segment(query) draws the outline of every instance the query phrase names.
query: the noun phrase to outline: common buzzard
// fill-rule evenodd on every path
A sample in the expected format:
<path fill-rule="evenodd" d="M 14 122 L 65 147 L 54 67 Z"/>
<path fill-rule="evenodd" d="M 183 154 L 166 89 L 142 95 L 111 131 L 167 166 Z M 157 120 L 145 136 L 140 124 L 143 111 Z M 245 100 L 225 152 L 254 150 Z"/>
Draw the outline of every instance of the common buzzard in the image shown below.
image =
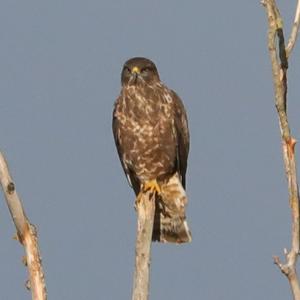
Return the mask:
<path fill-rule="evenodd" d="M 121 163 L 128 180 L 136 195 L 149 189 L 156 192 L 156 204 L 154 224 L 152 239 L 154 241 L 178 243 L 191 242 L 191 235 L 185 218 L 185 208 L 187 204 L 187 197 L 185 191 L 185 179 L 189 146 L 189 134 L 186 113 L 183 105 L 177 94 L 162 83 L 155 65 L 151 60 L 141 57 L 135 57 L 125 62 L 121 75 L 121 82 L 122 86 L 120 94 L 115 103 L 113 114 L 113 134 Z"/>

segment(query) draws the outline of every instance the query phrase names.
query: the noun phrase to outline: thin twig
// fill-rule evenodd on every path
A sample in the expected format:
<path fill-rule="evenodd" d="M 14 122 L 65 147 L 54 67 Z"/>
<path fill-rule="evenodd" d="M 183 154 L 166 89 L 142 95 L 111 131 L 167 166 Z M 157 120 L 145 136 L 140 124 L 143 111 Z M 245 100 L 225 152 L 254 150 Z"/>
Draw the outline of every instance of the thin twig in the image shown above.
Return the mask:
<path fill-rule="evenodd" d="M 262 3 L 266 9 L 268 20 L 268 47 L 271 61 L 274 87 L 275 93 L 275 105 L 278 113 L 282 142 L 283 158 L 287 177 L 289 197 L 289 202 L 291 210 L 292 224 L 292 238 L 290 251 L 285 249 L 284 253 L 286 262 L 283 264 L 277 256 L 274 257 L 274 262 L 288 279 L 292 292 L 294 300 L 300 300 L 300 289 L 299 282 L 296 270 L 296 265 L 299 252 L 299 197 L 295 153 L 295 148 L 296 140 L 292 137 L 288 121 L 287 112 L 287 78 L 288 58 L 296 40 L 299 23 L 299 0 L 297 7 L 296 18 L 298 23 L 296 33 L 294 27 L 291 36 L 289 40 L 290 48 L 285 46 L 283 30 L 283 22 L 276 4 L 275 0 L 264 0 Z M 278 40 L 278 48 L 276 45 L 276 40 Z"/>
<path fill-rule="evenodd" d="M 29 284 L 28 286 L 31 290 L 33 300 L 46 300 L 47 298 L 46 288 L 38 244 L 37 236 L 37 232 L 34 226 L 29 221 L 23 208 L 22 203 L 16 191 L 15 185 L 10 175 L 7 163 L 1 152 L 0 153 L 0 180 L 8 207 L 17 231 L 17 238 L 24 247 L 26 254 L 25 264 L 28 266 L 29 276 Z"/>
<path fill-rule="evenodd" d="M 298 0 L 295 14 L 294 22 L 292 28 L 292 29 L 288 43 L 286 49 L 287 57 L 289 57 L 292 51 L 296 41 L 298 32 L 299 31 L 300 17 L 300 0 Z"/>
<path fill-rule="evenodd" d="M 147 192 L 139 194 L 136 207 L 137 211 L 137 231 L 135 261 L 135 267 L 132 300 L 147 300 L 149 296 L 149 285 L 150 271 L 151 249 L 152 238 L 154 217 L 155 209 L 155 193 Z"/>

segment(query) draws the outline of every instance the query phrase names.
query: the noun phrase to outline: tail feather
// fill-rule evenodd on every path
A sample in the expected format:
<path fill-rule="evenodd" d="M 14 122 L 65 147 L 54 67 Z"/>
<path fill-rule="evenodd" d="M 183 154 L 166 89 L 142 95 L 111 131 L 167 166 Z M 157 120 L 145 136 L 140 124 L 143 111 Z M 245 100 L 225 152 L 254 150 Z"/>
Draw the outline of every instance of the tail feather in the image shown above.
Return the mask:
<path fill-rule="evenodd" d="M 182 243 L 191 242 L 192 238 L 186 219 L 185 213 L 185 209 L 187 204 L 187 197 L 184 189 L 177 173 L 175 173 L 172 177 L 165 181 L 160 183 L 161 195 L 157 198 L 152 239 L 154 241 L 176 243 Z"/>

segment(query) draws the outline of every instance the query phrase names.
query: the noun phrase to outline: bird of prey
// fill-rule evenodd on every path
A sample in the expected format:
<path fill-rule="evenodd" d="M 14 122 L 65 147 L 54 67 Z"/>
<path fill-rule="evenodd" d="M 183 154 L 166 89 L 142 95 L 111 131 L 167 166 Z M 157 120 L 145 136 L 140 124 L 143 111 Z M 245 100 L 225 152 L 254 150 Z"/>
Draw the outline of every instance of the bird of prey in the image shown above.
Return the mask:
<path fill-rule="evenodd" d="M 141 57 L 134 57 L 125 62 L 121 75 L 121 91 L 114 105 L 113 118 L 113 131 L 115 142 L 121 163 L 128 180 L 136 195 L 149 189 L 156 194 L 156 204 L 152 240 L 161 242 L 182 243 L 191 242 L 191 234 L 186 221 L 185 210 L 187 203 L 187 198 L 185 190 L 185 179 L 189 149 L 189 135 L 187 117 L 183 104 L 178 95 L 161 82 L 156 66 L 151 60 Z"/>

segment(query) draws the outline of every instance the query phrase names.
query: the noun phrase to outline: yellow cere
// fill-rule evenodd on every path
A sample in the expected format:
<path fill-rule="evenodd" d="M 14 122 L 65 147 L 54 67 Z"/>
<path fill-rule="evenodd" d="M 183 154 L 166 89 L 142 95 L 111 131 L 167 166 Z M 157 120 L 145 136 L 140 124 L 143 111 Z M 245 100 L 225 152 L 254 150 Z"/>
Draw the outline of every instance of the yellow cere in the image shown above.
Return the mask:
<path fill-rule="evenodd" d="M 132 73 L 140 73 L 140 69 L 136 66 L 132 68 Z"/>

